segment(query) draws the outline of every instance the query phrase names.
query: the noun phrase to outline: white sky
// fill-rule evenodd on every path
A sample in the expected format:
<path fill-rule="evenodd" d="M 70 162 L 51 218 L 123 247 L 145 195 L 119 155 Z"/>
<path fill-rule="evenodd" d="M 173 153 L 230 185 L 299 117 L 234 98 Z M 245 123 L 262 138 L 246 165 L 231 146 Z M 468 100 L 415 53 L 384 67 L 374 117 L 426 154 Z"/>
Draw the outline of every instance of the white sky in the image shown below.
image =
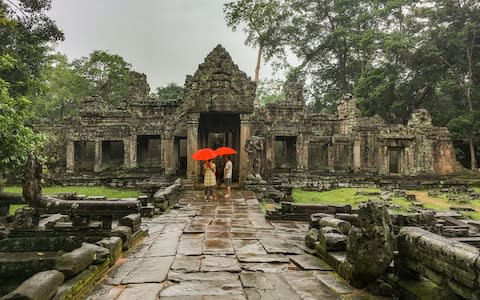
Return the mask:
<path fill-rule="evenodd" d="M 230 54 L 239 68 L 253 78 L 257 50 L 243 45 L 246 35 L 242 32 L 232 32 L 226 25 L 224 20 L 223 5 L 228 0 L 53 0 L 49 14 L 65 34 L 65 41 L 58 44 L 57 51 L 66 54 L 70 60 L 88 55 L 94 50 L 103 50 L 122 56 L 127 62 L 131 63 L 134 70 L 146 74 L 152 91 L 157 87 L 173 82 L 183 86 L 187 74 L 193 75 L 199 65 L 210 51 L 218 44 L 222 44 Z M 262 66 L 260 78 L 271 77 L 272 71 L 269 66 Z"/>

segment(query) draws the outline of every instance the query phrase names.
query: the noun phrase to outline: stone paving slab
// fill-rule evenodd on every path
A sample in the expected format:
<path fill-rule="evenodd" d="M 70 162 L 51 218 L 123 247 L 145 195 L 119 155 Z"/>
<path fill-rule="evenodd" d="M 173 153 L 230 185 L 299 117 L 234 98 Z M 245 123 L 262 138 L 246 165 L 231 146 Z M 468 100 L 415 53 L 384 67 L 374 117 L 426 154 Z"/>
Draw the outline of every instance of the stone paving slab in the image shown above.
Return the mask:
<path fill-rule="evenodd" d="M 279 299 L 300 300 L 302 299 L 292 288 L 285 280 L 280 274 L 272 273 L 245 273 L 240 275 L 241 281 L 243 286 L 250 289 L 247 293 L 248 299 L 257 299 L 257 294 L 259 297 L 258 299 Z"/>
<path fill-rule="evenodd" d="M 281 254 L 241 254 L 237 255 L 238 260 L 243 263 L 289 263 L 290 259 L 286 256 Z"/>
<path fill-rule="evenodd" d="M 303 254 L 303 251 L 302 251 L 298 248 L 283 240 L 281 240 L 273 238 L 262 238 L 260 241 L 268 253 L 279 254 L 279 253 L 284 254 Z"/>
<path fill-rule="evenodd" d="M 135 258 L 130 258 L 128 259 L 123 259 L 123 261 L 117 263 L 110 272 L 105 280 L 105 284 L 114 285 L 119 285 L 123 279 L 123 278 L 127 276 L 129 272 L 133 270 L 140 262 L 143 259 Z"/>
<path fill-rule="evenodd" d="M 113 300 L 118 298 L 121 293 L 125 290 L 125 286 L 116 286 L 101 284 L 99 284 L 92 290 L 91 295 L 86 298 L 86 300 Z"/>
<path fill-rule="evenodd" d="M 327 263 L 323 260 L 317 257 L 307 254 L 303 254 L 301 255 L 294 255 L 290 256 L 291 261 L 303 270 L 313 270 L 330 271 L 334 271 L 334 268 Z"/>
<path fill-rule="evenodd" d="M 246 254 L 254 254 L 258 255 L 267 254 L 267 253 L 261 243 L 257 240 L 239 240 L 233 239 L 235 240 L 232 240 L 234 246 L 235 252 L 237 255 Z"/>
<path fill-rule="evenodd" d="M 337 277 L 339 276 L 334 276 L 334 273 L 330 272 L 318 271 L 314 271 L 311 273 L 325 285 L 331 289 L 333 291 L 339 294 L 350 294 L 356 292 L 356 289 L 352 287 L 344 280 L 340 278 Z"/>
<path fill-rule="evenodd" d="M 169 283 L 160 293 L 160 297 L 169 296 L 216 296 L 239 295 L 244 295 L 242 284 L 238 278 L 235 280 L 193 280 L 181 281 L 178 283 Z M 207 273 L 203 273 L 204 278 L 209 276 Z"/>
<path fill-rule="evenodd" d="M 283 277 L 298 295 L 303 299 L 322 299 L 329 300 L 338 299 L 338 295 L 331 290 L 310 273 L 301 271 L 288 271 L 290 272 L 281 273 Z"/>
<path fill-rule="evenodd" d="M 142 260 L 130 271 L 126 277 L 122 279 L 121 284 L 143 283 L 159 283 L 164 282 L 166 278 L 175 257 L 173 255 L 168 257 L 164 257 L 146 258 Z"/>
<path fill-rule="evenodd" d="M 179 244 L 177 254 L 188 255 L 196 255 L 194 256 L 202 255 L 203 251 L 203 239 L 182 239 Z"/>
<path fill-rule="evenodd" d="M 200 267 L 202 260 L 202 256 L 187 256 L 177 255 L 175 258 L 173 265 L 171 266 L 171 270 L 188 273 L 193 272 L 198 272 L 200 271 Z"/>
<path fill-rule="evenodd" d="M 203 242 L 203 254 L 221 254 L 225 255 L 234 254 L 234 250 L 233 248 L 232 241 L 229 239 L 205 239 Z"/>
<path fill-rule="evenodd" d="M 241 268 L 239 263 L 236 257 L 220 256 L 205 256 L 201 263 L 201 272 L 216 272 L 220 271 L 233 272 L 240 272 Z"/>
<path fill-rule="evenodd" d="M 116 300 L 130 300 L 134 299 L 151 300 L 156 300 L 159 293 L 163 286 L 162 284 L 157 284 L 152 283 L 148 284 L 131 284 L 126 287 Z"/>
<path fill-rule="evenodd" d="M 286 272 L 291 267 L 291 263 L 241 263 L 241 268 L 245 271 L 255 272 L 272 273 L 279 273 Z"/>

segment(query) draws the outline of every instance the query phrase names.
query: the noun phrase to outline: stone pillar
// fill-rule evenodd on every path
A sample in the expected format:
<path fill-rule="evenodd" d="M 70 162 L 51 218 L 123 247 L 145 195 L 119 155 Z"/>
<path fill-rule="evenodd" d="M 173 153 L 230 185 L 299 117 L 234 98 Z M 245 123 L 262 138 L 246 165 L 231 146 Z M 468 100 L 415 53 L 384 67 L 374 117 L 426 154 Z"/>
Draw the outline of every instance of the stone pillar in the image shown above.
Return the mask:
<path fill-rule="evenodd" d="M 379 173 L 380 175 L 384 175 L 388 174 L 388 165 L 389 161 L 388 154 L 388 146 L 384 145 L 379 145 L 378 154 L 378 167 Z"/>
<path fill-rule="evenodd" d="M 266 137 L 265 142 L 265 177 L 267 178 L 271 178 L 273 174 L 273 170 L 274 150 L 274 138 L 275 138 L 273 134 L 269 133 Z"/>
<path fill-rule="evenodd" d="M 73 173 L 74 171 L 75 166 L 74 157 L 74 141 L 68 141 L 66 147 L 66 173 Z"/>
<path fill-rule="evenodd" d="M 96 140 L 95 143 L 95 157 L 94 172 L 99 172 L 101 171 L 102 161 L 102 141 L 100 140 Z"/>
<path fill-rule="evenodd" d="M 252 122 L 250 118 L 251 114 L 240 114 L 240 154 L 239 177 L 239 181 L 242 182 L 247 178 L 248 174 L 248 154 L 245 149 L 246 142 L 248 138 L 252 137 Z"/>
<path fill-rule="evenodd" d="M 198 162 L 191 158 L 192 154 L 198 149 L 198 133 L 200 113 L 190 113 L 187 117 L 187 175 L 188 179 L 194 182 L 198 181 L 199 170 L 198 166 L 199 166 Z"/>
<path fill-rule="evenodd" d="M 123 138 L 124 148 L 124 168 L 135 168 L 137 165 L 136 150 L 137 152 L 136 145 L 136 136 L 135 136 L 124 139 Z"/>
<path fill-rule="evenodd" d="M 162 149 L 163 163 L 165 171 L 165 175 L 173 175 L 175 172 L 175 156 L 174 139 L 170 138 L 165 138 L 167 139 L 162 140 Z"/>
<path fill-rule="evenodd" d="M 308 142 L 305 142 L 303 135 L 304 134 L 300 134 L 297 136 L 296 149 L 297 160 L 297 164 L 296 169 L 301 170 L 307 169 L 308 153 Z"/>
<path fill-rule="evenodd" d="M 334 146 L 333 142 L 329 142 L 327 148 L 327 158 L 328 168 L 329 172 L 335 172 L 335 167 L 334 150 Z"/>
<path fill-rule="evenodd" d="M 357 137 L 356 137 L 354 141 L 353 148 L 353 169 L 354 173 L 359 173 L 361 170 L 361 142 L 362 142 L 361 138 Z"/>

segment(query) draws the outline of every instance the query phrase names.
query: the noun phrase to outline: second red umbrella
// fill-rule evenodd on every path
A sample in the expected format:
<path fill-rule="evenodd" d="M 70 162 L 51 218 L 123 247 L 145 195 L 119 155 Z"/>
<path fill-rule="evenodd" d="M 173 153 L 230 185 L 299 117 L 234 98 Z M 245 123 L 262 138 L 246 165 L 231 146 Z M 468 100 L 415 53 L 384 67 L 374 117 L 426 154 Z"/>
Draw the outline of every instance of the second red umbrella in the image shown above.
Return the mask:
<path fill-rule="evenodd" d="M 237 151 L 232 148 L 224 146 L 224 147 L 217 148 L 215 151 L 218 156 L 227 155 L 237 154 Z"/>

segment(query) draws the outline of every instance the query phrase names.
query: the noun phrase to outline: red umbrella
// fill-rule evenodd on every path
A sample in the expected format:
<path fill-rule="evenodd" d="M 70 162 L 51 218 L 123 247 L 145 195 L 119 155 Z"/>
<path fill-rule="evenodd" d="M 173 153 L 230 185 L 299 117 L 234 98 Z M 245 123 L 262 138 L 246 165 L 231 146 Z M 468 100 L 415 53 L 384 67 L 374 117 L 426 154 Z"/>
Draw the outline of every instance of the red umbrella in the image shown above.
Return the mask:
<path fill-rule="evenodd" d="M 192 158 L 195 160 L 207 160 L 212 159 L 218 156 L 216 152 L 213 150 L 209 148 L 203 148 L 196 151 L 196 152 L 192 154 Z"/>
<path fill-rule="evenodd" d="M 226 155 L 237 154 L 237 151 L 232 148 L 223 146 L 225 147 L 223 147 L 217 148 L 215 151 L 218 156 Z"/>

